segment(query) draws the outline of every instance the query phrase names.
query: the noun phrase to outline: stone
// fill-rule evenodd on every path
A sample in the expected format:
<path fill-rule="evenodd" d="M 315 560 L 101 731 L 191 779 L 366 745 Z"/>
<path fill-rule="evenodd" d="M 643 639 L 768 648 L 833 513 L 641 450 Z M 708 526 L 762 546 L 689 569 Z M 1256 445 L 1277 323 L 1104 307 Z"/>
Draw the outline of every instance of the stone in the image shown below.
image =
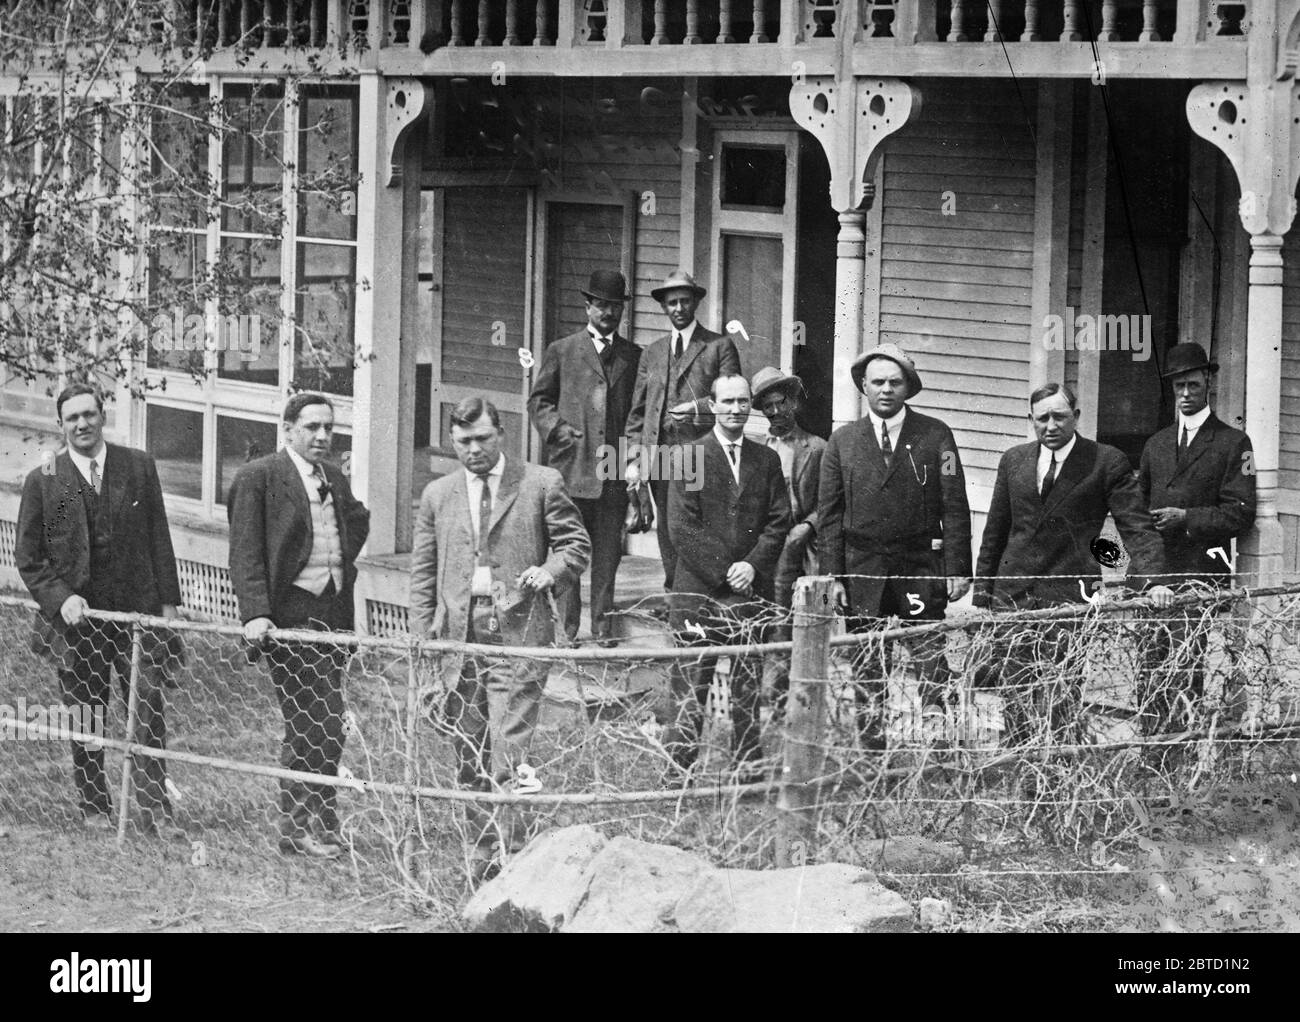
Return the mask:
<path fill-rule="evenodd" d="M 587 896 L 563 930 L 565 932 L 626 933 L 675 932 L 674 907 L 702 874 L 714 871 L 704 860 L 679 849 L 619 836 L 611 840 L 590 862 L 583 876 Z"/>
<path fill-rule="evenodd" d="M 675 906 L 674 916 L 679 932 L 844 933 L 881 932 L 905 932 L 913 929 L 913 913 L 904 898 L 882 886 L 870 871 L 845 864 L 829 863 L 811 866 L 765 871 L 715 869 L 703 874 Z"/>
<path fill-rule="evenodd" d="M 952 903 L 946 899 L 922 898 L 918 907 L 918 915 L 920 923 L 923 927 L 934 928 L 948 925 L 951 921 L 953 913 Z"/>
<path fill-rule="evenodd" d="M 559 930 L 570 920 L 588 889 L 587 868 L 606 846 L 605 837 L 589 825 L 577 825 L 542 833 L 510 860 L 495 878 L 478 889 L 463 909 L 462 918 L 474 930 L 493 932 L 551 932 Z"/>
<path fill-rule="evenodd" d="M 869 842 L 863 848 L 864 862 L 881 872 L 909 873 L 952 872 L 961 863 L 963 856 L 960 846 L 935 841 L 918 835 L 899 835 Z"/>

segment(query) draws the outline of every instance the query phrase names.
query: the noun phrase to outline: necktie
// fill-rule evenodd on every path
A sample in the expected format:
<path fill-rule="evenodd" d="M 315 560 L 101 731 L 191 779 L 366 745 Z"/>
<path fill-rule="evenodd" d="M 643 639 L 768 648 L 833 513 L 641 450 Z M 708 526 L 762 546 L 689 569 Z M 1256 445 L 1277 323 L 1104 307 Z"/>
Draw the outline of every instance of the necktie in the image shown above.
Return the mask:
<path fill-rule="evenodd" d="M 492 505 L 492 498 L 488 474 L 480 474 L 479 478 L 482 484 L 482 488 L 479 506 L 478 548 L 476 552 L 476 564 L 484 564 L 485 556 L 490 528 Z"/>
<path fill-rule="evenodd" d="M 893 450 L 892 443 L 889 437 L 888 427 L 887 423 L 882 421 L 882 428 L 881 451 L 887 468 L 891 464 Z"/>
<path fill-rule="evenodd" d="M 612 361 L 613 355 L 612 342 L 607 339 L 599 353 L 599 357 L 605 370 L 607 371 Z"/>
<path fill-rule="evenodd" d="M 320 466 L 316 465 L 313 469 L 313 476 L 317 483 L 319 498 L 322 505 L 326 503 L 331 493 L 331 488 L 324 475 Z"/>
<path fill-rule="evenodd" d="M 98 471 L 97 460 L 93 459 L 89 463 L 90 473 L 90 482 L 94 492 L 98 495 L 101 491 L 101 478 Z"/>
<path fill-rule="evenodd" d="M 681 333 L 675 333 L 673 345 L 673 362 L 675 363 L 681 358 L 683 346 L 683 341 Z"/>
<path fill-rule="evenodd" d="M 1057 462 L 1055 458 L 1055 454 L 1053 451 L 1048 470 L 1043 481 L 1041 493 L 1041 500 L 1045 503 L 1049 496 L 1053 488 L 1056 476 L 1057 468 Z"/>
<path fill-rule="evenodd" d="M 727 445 L 728 455 L 732 467 L 733 475 L 738 481 L 738 469 L 739 443 L 731 443 Z"/>
<path fill-rule="evenodd" d="M 1189 444 L 1189 438 L 1187 426 L 1184 424 L 1182 430 L 1181 437 L 1177 452 L 1177 460 L 1181 462 L 1188 450 Z"/>

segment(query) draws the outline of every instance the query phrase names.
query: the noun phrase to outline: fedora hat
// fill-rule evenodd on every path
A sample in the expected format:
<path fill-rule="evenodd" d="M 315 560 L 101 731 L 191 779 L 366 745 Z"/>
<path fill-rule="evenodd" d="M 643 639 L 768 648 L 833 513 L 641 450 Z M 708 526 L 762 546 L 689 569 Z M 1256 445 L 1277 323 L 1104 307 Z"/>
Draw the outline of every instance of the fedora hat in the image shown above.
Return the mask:
<path fill-rule="evenodd" d="M 579 291 L 588 299 L 615 302 L 626 302 L 631 300 L 632 296 L 627 294 L 626 281 L 621 272 L 610 270 L 597 270 L 592 272 L 587 288 Z"/>
<path fill-rule="evenodd" d="M 707 293 L 706 289 L 698 285 L 690 274 L 682 269 L 676 269 L 668 275 L 663 285 L 651 290 L 651 295 L 654 300 L 662 302 L 664 294 L 673 289 L 684 288 L 692 290 L 698 299 L 702 299 Z"/>
<path fill-rule="evenodd" d="M 1192 342 L 1183 342 L 1172 346 L 1165 354 L 1165 364 L 1161 375 L 1163 380 L 1193 370 L 1205 369 L 1212 373 L 1218 371 L 1219 367 L 1218 363 L 1210 361 L 1207 353 L 1199 344 Z"/>
<path fill-rule="evenodd" d="M 857 388 L 864 393 L 863 382 L 866 366 L 874 358 L 884 358 L 895 362 L 902 370 L 909 389 L 907 398 L 913 397 L 922 390 L 922 382 L 911 358 L 904 353 L 897 345 L 886 343 L 877 346 L 859 355 L 852 365 L 851 374 Z"/>
<path fill-rule="evenodd" d="M 782 372 L 779 368 L 768 366 L 762 368 L 753 375 L 751 383 L 752 402 L 755 407 L 766 392 L 778 388 L 784 389 L 788 394 L 797 395 L 804 390 L 800 377 Z"/>

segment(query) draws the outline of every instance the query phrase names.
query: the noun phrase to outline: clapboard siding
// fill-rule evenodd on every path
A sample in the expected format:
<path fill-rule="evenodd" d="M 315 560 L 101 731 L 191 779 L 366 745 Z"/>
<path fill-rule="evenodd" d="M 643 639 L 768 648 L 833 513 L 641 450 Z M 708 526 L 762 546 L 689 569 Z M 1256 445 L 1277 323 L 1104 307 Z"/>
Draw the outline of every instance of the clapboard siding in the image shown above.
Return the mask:
<path fill-rule="evenodd" d="M 972 490 L 991 489 L 1000 453 L 1024 438 L 1024 394 L 1029 362 L 1036 170 L 1035 149 L 1025 123 L 1026 114 L 1012 82 L 925 82 L 925 103 L 919 120 L 886 142 L 882 207 L 879 340 L 898 344 L 913 354 L 926 387 L 912 403 L 920 410 L 936 413 L 955 430 Z M 1035 103 L 1034 89 L 1021 83 L 1031 118 Z M 944 214 L 945 197 L 952 214 Z"/>

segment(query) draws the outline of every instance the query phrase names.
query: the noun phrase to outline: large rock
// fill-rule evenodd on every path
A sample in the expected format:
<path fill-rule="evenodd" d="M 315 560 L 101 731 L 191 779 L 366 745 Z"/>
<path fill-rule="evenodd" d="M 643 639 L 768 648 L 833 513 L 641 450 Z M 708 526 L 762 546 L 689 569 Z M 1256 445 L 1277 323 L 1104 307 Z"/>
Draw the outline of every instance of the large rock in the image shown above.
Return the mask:
<path fill-rule="evenodd" d="M 679 900 L 702 875 L 714 871 L 706 862 L 680 849 L 639 841 L 621 836 L 612 839 L 591 861 L 583 877 L 588 886 L 586 899 L 564 928 L 565 932 L 637 933 L 675 932 L 674 909 Z"/>
<path fill-rule="evenodd" d="M 844 864 L 833 863 L 768 871 L 712 870 L 700 876 L 693 887 L 677 903 L 674 914 L 679 932 L 843 933 L 911 931 L 913 913 L 904 898 L 880 885 L 870 871 Z"/>
<path fill-rule="evenodd" d="M 935 841 L 918 835 L 900 835 L 869 842 L 862 849 L 865 861 L 878 871 L 905 873 L 952 872 L 962 860 L 962 851 L 959 846 Z"/>
<path fill-rule="evenodd" d="M 485 931 L 548 932 L 559 930 L 571 918 L 587 891 L 589 880 L 585 871 L 606 845 L 606 839 L 589 825 L 579 825 L 546 832 L 536 838 L 506 865 L 498 876 L 477 891 L 463 910 L 462 917 L 472 928 Z"/>

